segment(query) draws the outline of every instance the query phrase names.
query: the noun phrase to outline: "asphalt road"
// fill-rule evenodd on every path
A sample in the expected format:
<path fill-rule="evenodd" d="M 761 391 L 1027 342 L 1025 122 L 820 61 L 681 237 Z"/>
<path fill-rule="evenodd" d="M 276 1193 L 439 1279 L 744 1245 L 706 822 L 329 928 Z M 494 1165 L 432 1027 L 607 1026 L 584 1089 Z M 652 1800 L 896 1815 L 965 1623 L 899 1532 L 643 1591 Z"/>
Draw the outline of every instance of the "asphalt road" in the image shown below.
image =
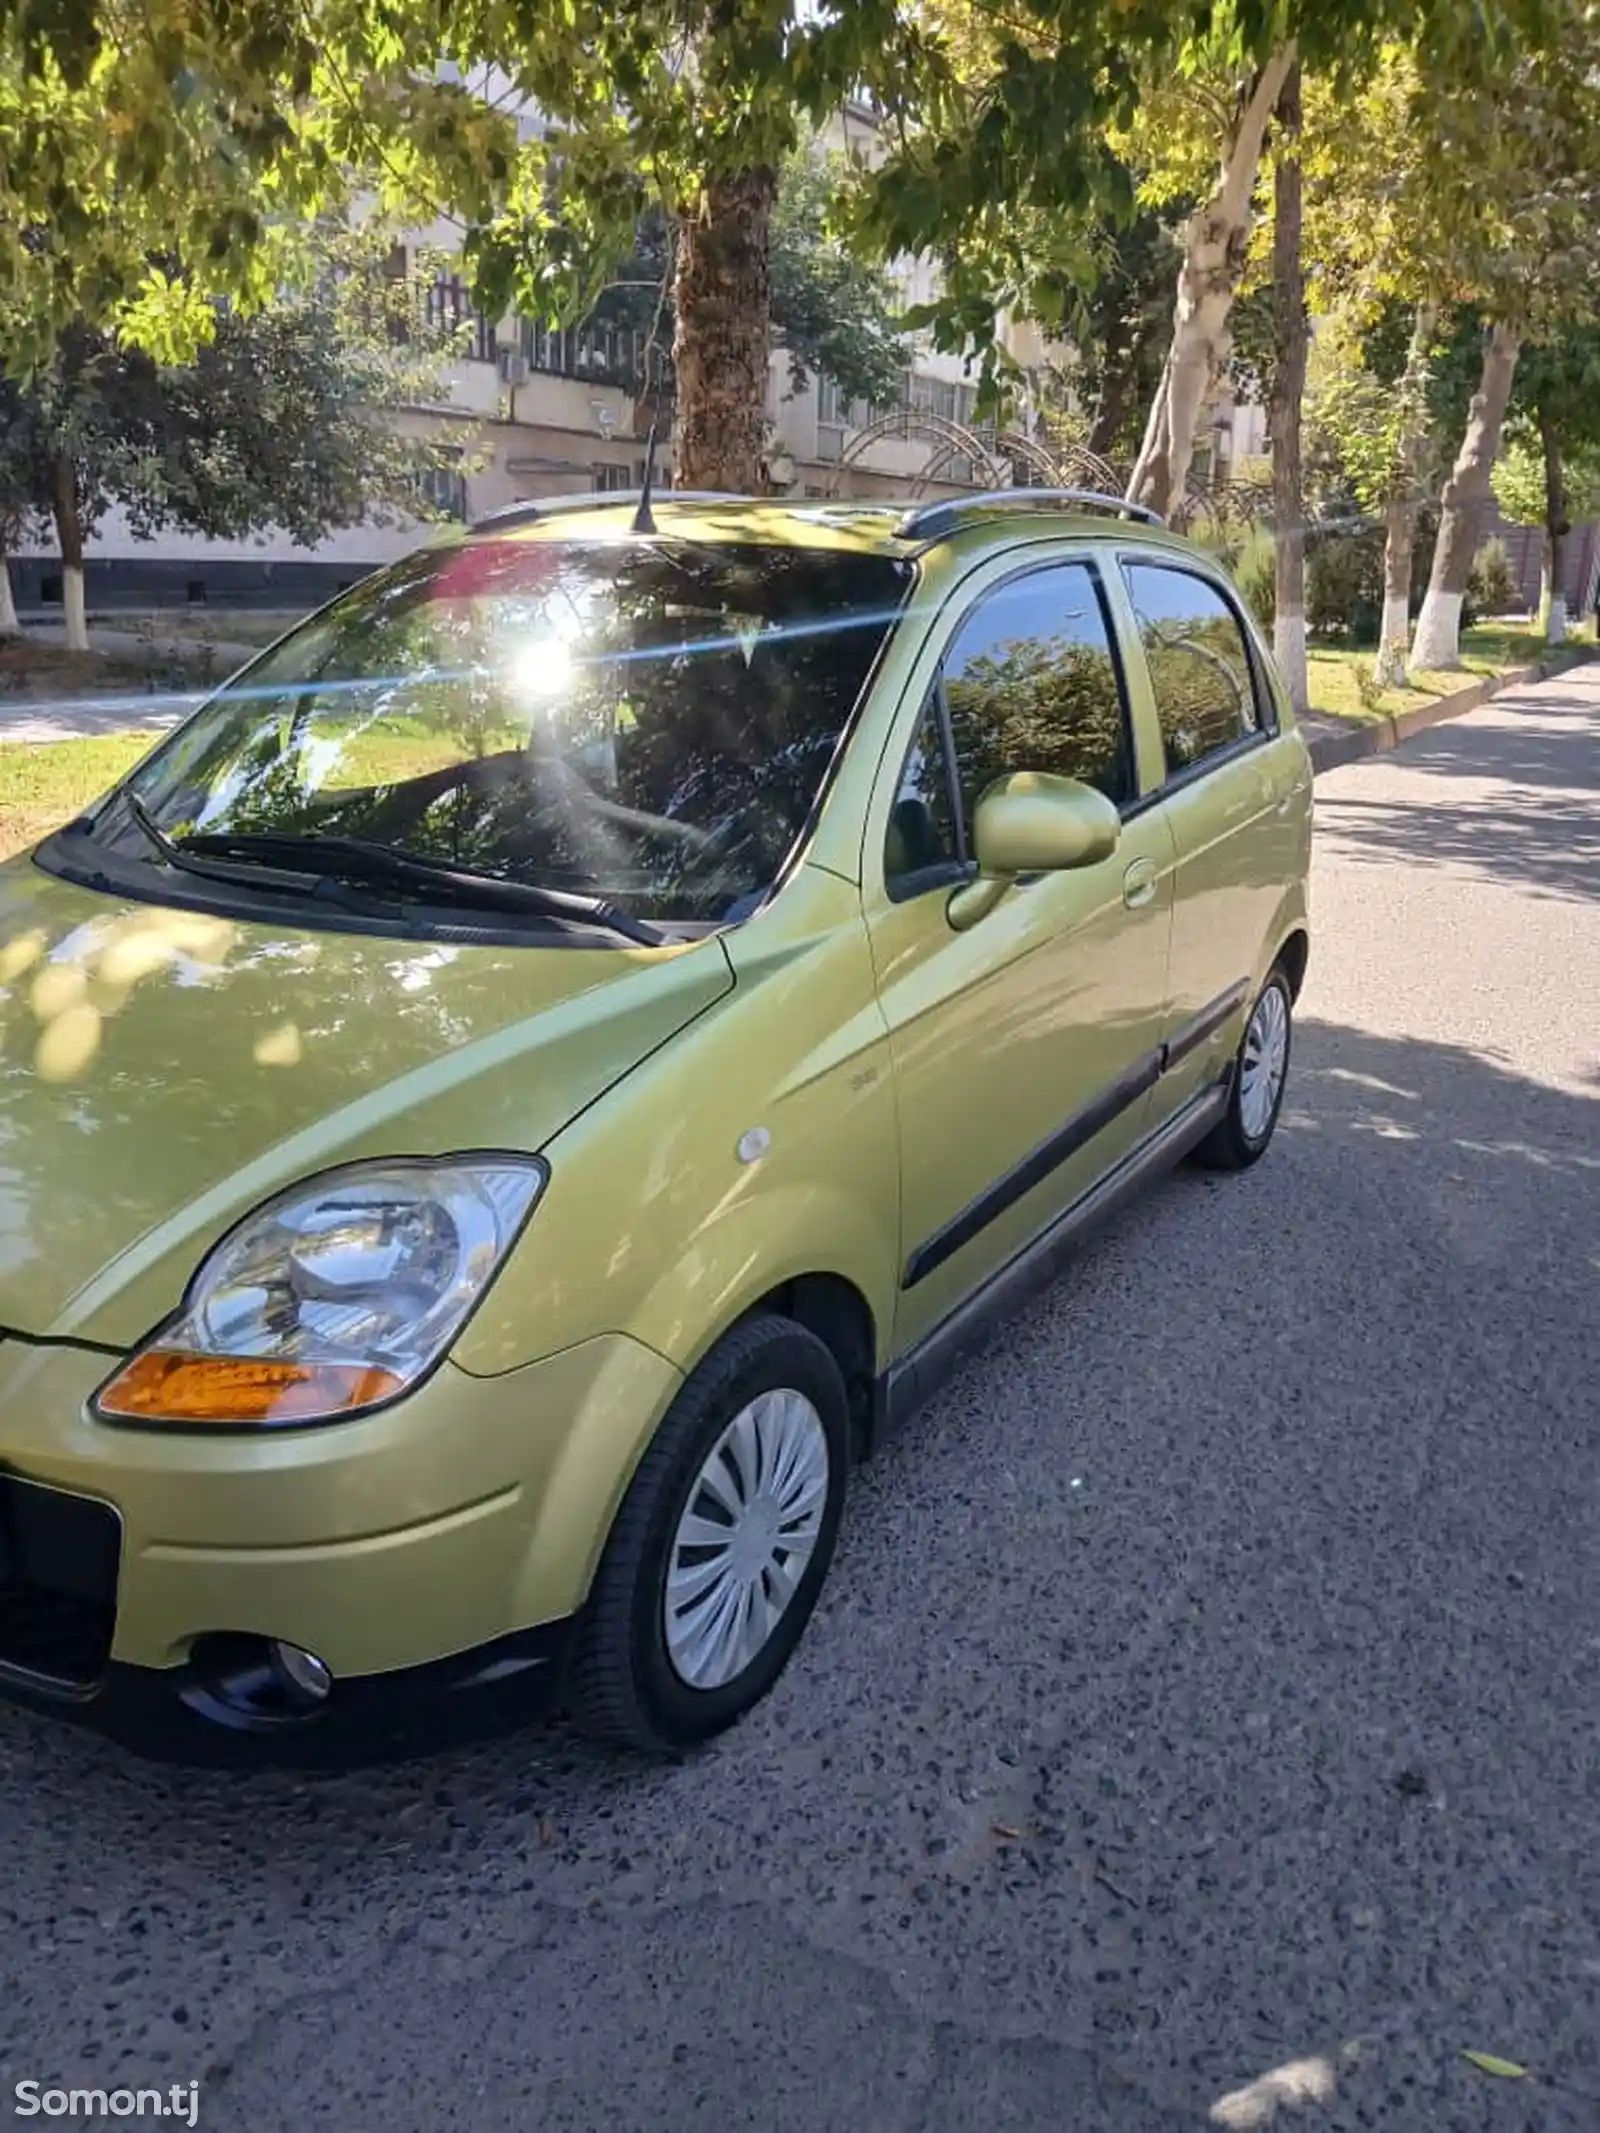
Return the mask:
<path fill-rule="evenodd" d="M 635 1767 L 540 1730 L 392 1770 L 310 1777 L 179 1775 L 11 1713 L 0 1719 L 0 2079 L 106 2084 L 200 2080 L 200 2123 L 216 2133 L 719 2129 L 1153 2131 L 1268 2122 L 1276 2088 L 1315 2095 L 1294 2126 L 1553 2133 L 1600 2125 L 1600 1305 L 1600 672 L 1500 703 L 1320 783 L 1315 946 L 1285 1122 L 1269 1160 L 1244 1180 L 1180 1174 L 1103 1236 L 861 1476 L 828 1604 L 771 1704 L 735 1735 L 681 1768 Z M 1537 2085 L 1476 2073 L 1466 2047 L 1527 2064 Z"/>

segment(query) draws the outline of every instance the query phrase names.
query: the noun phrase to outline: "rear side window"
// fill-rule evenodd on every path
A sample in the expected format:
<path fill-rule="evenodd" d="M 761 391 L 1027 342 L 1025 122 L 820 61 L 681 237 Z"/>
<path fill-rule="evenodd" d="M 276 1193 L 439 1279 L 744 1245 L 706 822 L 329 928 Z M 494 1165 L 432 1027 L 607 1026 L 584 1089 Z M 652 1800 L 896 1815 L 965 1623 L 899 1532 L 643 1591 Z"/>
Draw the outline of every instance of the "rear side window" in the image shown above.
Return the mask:
<path fill-rule="evenodd" d="M 1214 586 L 1182 567 L 1125 563 L 1124 574 L 1148 665 L 1169 776 L 1189 769 L 1256 732 L 1260 724 L 1252 665 L 1238 614 Z"/>

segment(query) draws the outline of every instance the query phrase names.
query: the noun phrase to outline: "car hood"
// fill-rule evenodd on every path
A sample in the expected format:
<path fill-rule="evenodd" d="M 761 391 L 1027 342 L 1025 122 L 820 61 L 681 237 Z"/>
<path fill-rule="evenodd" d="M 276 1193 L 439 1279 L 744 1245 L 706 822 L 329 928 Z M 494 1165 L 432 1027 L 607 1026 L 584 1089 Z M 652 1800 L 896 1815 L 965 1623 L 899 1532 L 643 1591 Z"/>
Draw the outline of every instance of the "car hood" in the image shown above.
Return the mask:
<path fill-rule="evenodd" d="M 0 868 L 0 1331 L 128 1346 L 174 1307 L 204 1251 L 252 1206 L 301 1177 L 358 1157 L 488 1148 L 534 1151 L 628 1070 L 733 986 L 732 968 L 717 938 L 659 949 L 471 945 L 303 930 L 279 921 L 242 922 L 106 895 L 66 883 L 23 860 Z"/>

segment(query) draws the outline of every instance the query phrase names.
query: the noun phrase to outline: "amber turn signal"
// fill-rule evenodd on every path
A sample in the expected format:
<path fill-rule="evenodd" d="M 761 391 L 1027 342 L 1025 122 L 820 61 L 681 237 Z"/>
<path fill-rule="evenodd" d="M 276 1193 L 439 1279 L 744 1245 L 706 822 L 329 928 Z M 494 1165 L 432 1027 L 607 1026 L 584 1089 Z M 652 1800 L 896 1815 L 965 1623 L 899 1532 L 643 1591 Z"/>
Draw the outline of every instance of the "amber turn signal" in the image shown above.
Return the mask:
<path fill-rule="evenodd" d="M 149 1349 L 132 1358 L 101 1390 L 94 1405 L 107 1417 L 172 1424 L 285 1425 L 303 1421 L 326 1420 L 385 1401 L 403 1389 L 403 1380 L 376 1366 L 283 1362 L 253 1358 L 206 1355 L 174 1350 Z"/>

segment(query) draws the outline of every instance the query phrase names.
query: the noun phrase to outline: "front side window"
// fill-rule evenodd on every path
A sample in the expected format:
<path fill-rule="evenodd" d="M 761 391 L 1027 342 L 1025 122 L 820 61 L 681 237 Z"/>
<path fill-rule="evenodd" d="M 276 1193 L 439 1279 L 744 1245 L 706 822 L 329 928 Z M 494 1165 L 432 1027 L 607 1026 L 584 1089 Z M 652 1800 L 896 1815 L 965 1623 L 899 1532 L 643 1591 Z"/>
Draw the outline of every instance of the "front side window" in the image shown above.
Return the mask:
<path fill-rule="evenodd" d="M 1046 772 L 1086 782 L 1120 805 L 1132 799 L 1134 791 L 1128 721 L 1110 633 L 1095 573 L 1085 564 L 1068 564 L 1032 571 L 985 596 L 961 625 L 943 662 L 942 685 L 966 821 L 990 783 L 1017 772 Z"/>
<path fill-rule="evenodd" d="M 767 546 L 673 542 L 557 542 L 506 537 L 421 555 L 376 576 L 265 655 L 137 770 L 127 787 L 170 840 L 352 839 L 504 882 L 604 899 L 637 918 L 722 923 L 749 910 L 772 886 L 808 822 L 857 701 L 910 586 L 909 566 L 881 557 Z M 139 851 L 137 830 L 129 823 L 110 833 L 119 850 Z"/>
<path fill-rule="evenodd" d="M 885 849 L 885 874 L 892 893 L 900 897 L 937 885 L 963 864 L 965 848 L 954 802 L 936 689 L 919 721 L 891 811 Z"/>
<path fill-rule="evenodd" d="M 1164 565 L 1126 564 L 1123 572 L 1136 615 L 1151 680 L 1169 777 L 1183 771 L 1256 732 L 1260 724 L 1250 659 L 1239 617 L 1218 589 L 1188 570 Z"/>
<path fill-rule="evenodd" d="M 973 811 L 990 784 L 1015 772 L 1043 772 L 1084 781 L 1121 805 L 1135 796 L 1130 733 L 1122 686 L 1097 578 L 1086 564 L 1064 564 L 1031 571 L 983 597 L 959 626 L 944 659 L 905 766 L 891 816 L 885 865 L 890 887 L 904 893 L 939 880 L 937 871 L 966 861 Z M 952 809 L 941 734 L 947 727 L 959 806 Z"/>

